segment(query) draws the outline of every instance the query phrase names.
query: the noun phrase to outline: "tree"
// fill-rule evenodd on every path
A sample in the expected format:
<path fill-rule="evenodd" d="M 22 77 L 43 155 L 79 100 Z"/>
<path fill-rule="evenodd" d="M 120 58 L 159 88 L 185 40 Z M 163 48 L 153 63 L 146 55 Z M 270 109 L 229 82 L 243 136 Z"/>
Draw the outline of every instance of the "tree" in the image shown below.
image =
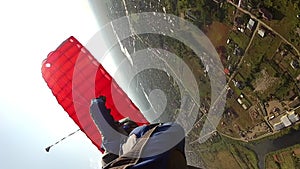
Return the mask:
<path fill-rule="evenodd" d="M 268 7 L 272 7 L 273 5 L 273 0 L 264 0 L 264 4 Z"/>

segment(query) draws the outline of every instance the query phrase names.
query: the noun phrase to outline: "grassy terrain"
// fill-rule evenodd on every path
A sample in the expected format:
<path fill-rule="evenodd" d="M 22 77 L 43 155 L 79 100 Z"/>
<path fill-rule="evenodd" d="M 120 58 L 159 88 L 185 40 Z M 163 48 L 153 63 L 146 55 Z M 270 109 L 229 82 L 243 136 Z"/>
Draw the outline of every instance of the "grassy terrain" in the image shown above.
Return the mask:
<path fill-rule="evenodd" d="M 197 81 L 198 85 L 199 95 L 201 99 L 208 98 L 212 97 L 211 96 L 211 91 L 210 80 L 208 76 L 205 76 L 204 69 L 201 65 L 202 62 L 201 61 L 196 55 L 189 53 L 191 54 L 183 55 L 183 61 L 188 65 L 190 69 L 193 73 L 196 81 Z"/>
<path fill-rule="evenodd" d="M 264 3 L 267 8 L 273 13 L 273 17 L 274 19 L 270 21 L 266 21 L 267 24 L 271 26 L 271 27 L 282 35 L 288 40 L 294 44 L 299 50 L 300 48 L 300 40 L 299 35 L 297 35 L 295 31 L 296 27 L 300 27 L 300 19 L 295 16 L 300 13 L 300 9 L 299 2 L 295 1 L 281 0 L 274 0 L 272 1 L 265 1 Z"/>
<path fill-rule="evenodd" d="M 279 64 L 281 65 L 283 69 L 288 71 L 293 78 L 295 78 L 300 74 L 300 70 L 299 68 L 297 69 L 293 69 L 290 64 L 293 61 L 291 60 L 296 60 L 297 58 L 297 57 L 291 54 L 287 54 L 289 55 L 283 57 L 281 56 L 277 56 L 278 61 L 280 58 L 280 60 Z"/>
<path fill-rule="evenodd" d="M 204 165 L 206 168 L 221 169 L 236 169 L 245 168 L 254 169 L 258 169 L 257 164 L 258 162 L 255 153 L 248 149 L 238 142 L 225 137 L 218 135 L 216 135 L 204 143 L 200 144 L 197 142 L 190 146 L 193 147 L 193 151 L 196 151 L 196 154 L 199 154 L 200 158 L 204 161 Z"/>
<path fill-rule="evenodd" d="M 246 130 L 256 124 L 252 121 L 250 116 L 248 112 L 249 111 L 244 110 L 242 107 L 236 100 L 236 99 L 231 98 L 233 99 L 228 99 L 228 102 L 227 102 L 230 106 L 231 107 L 237 112 L 238 116 L 233 122 L 233 124 L 239 125 L 235 127 L 233 126 L 235 131 L 238 131 L 237 127 L 238 128 L 241 130 Z"/>
<path fill-rule="evenodd" d="M 238 162 L 240 164 L 241 168 L 258 169 L 257 162 L 257 158 L 255 153 L 245 147 L 238 144 L 229 144 L 229 146 L 231 150 L 232 153 Z"/>
<path fill-rule="evenodd" d="M 300 146 L 299 144 L 291 147 L 274 152 L 268 154 L 265 159 L 266 163 L 266 169 L 298 169 L 300 166 L 300 156 L 299 152 L 300 148 Z"/>
<path fill-rule="evenodd" d="M 293 84 L 293 80 L 290 78 L 288 73 L 283 73 L 286 71 L 293 72 L 289 74 L 295 78 L 300 72 L 300 70 L 295 70 L 291 68 L 290 64 L 292 57 L 288 55 L 287 57 L 277 56 L 281 54 L 275 52 L 280 47 L 281 41 L 277 36 L 269 35 L 263 38 L 257 35 L 256 35 L 248 51 L 245 55 L 244 60 L 238 74 L 237 78 L 241 79 L 244 84 L 246 85 L 245 90 L 241 91 L 247 95 L 251 95 L 250 98 L 257 96 L 262 100 L 269 100 L 273 95 L 280 100 L 284 100 L 290 90 L 293 90 L 295 85 Z M 255 86 L 259 85 L 258 80 L 263 78 L 266 84 L 259 83 L 267 88 L 259 92 L 253 93 L 252 89 L 255 89 Z M 263 71 L 267 74 L 264 78 Z"/>
<path fill-rule="evenodd" d="M 279 46 L 281 40 L 277 37 L 267 36 L 263 38 L 262 39 L 259 35 L 255 35 L 255 37 L 248 51 L 245 55 L 244 61 L 241 68 L 240 72 L 243 77 L 245 78 L 249 78 L 253 72 L 257 73 L 260 69 L 261 71 L 260 64 L 266 59 L 270 58 L 275 54 L 276 50 Z"/>
<path fill-rule="evenodd" d="M 212 24 L 207 27 L 204 31 L 207 36 L 211 41 L 213 45 L 217 48 L 217 47 L 226 45 L 226 41 L 228 38 L 228 34 L 230 29 L 227 25 L 220 22 L 214 21 Z"/>
<path fill-rule="evenodd" d="M 222 137 L 224 143 L 226 143 L 227 147 L 233 155 L 240 166 L 240 168 L 257 169 L 258 169 L 258 160 L 256 154 L 251 150 L 245 147 L 245 143 L 233 140 L 230 140 L 232 139 L 226 137 Z"/>
<path fill-rule="evenodd" d="M 240 31 L 234 31 L 236 32 L 231 32 L 229 33 L 229 37 L 236 43 L 244 50 L 245 50 L 250 40 L 250 37 L 248 36 L 244 33 L 238 32 Z"/>

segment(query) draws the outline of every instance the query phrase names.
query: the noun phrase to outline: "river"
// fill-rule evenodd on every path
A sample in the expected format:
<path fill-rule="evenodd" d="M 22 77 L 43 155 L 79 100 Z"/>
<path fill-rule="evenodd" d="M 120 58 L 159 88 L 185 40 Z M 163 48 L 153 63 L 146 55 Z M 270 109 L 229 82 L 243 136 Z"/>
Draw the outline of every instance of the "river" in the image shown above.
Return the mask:
<path fill-rule="evenodd" d="M 262 140 L 262 141 L 255 144 L 248 145 L 247 147 L 251 149 L 256 152 L 257 155 L 259 160 L 259 164 L 258 164 L 260 169 L 264 169 L 265 167 L 265 157 L 268 153 L 282 149 L 287 148 L 296 144 L 300 144 L 300 131 L 295 131 L 293 130 L 292 132 L 279 138 L 272 140 L 267 140 L 269 139 Z"/>

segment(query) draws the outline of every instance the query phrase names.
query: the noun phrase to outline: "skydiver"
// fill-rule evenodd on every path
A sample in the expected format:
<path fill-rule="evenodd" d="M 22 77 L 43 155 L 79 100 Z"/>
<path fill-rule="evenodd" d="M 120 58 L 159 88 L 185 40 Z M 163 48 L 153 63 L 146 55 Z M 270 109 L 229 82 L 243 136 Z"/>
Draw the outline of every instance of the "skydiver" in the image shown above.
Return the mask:
<path fill-rule="evenodd" d="M 95 99 L 92 99 L 90 109 L 90 113 L 96 125 L 101 132 L 102 140 L 102 149 L 104 150 L 104 154 L 102 158 L 102 168 L 112 168 L 117 166 L 121 169 L 122 168 L 134 169 L 187 169 L 187 164 L 184 149 L 185 140 L 184 137 L 184 130 L 179 124 L 171 122 L 160 124 L 154 124 L 139 126 L 128 118 L 119 122 L 114 120 L 110 113 L 110 109 L 105 106 L 106 99 L 103 95 Z M 147 139 L 140 139 L 145 138 Z M 135 155 L 137 156 L 130 156 Z"/>

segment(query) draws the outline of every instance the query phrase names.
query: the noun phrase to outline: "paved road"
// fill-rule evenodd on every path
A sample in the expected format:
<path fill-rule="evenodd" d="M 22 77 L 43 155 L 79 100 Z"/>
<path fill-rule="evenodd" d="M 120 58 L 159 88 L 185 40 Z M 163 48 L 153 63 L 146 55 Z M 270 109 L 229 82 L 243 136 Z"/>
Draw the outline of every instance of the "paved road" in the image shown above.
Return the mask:
<path fill-rule="evenodd" d="M 295 46 L 279 33 L 276 31 L 271 27 L 261 20 L 256 17 L 256 16 L 252 14 L 248 11 L 242 8 L 230 1 L 226 1 L 229 3 L 236 7 L 236 8 L 242 12 L 251 16 L 251 18 L 255 19 L 256 21 L 271 31 L 278 36 L 286 43 L 293 47 L 293 48 L 296 52 L 298 56 L 300 56 L 300 52 L 299 51 Z"/>

